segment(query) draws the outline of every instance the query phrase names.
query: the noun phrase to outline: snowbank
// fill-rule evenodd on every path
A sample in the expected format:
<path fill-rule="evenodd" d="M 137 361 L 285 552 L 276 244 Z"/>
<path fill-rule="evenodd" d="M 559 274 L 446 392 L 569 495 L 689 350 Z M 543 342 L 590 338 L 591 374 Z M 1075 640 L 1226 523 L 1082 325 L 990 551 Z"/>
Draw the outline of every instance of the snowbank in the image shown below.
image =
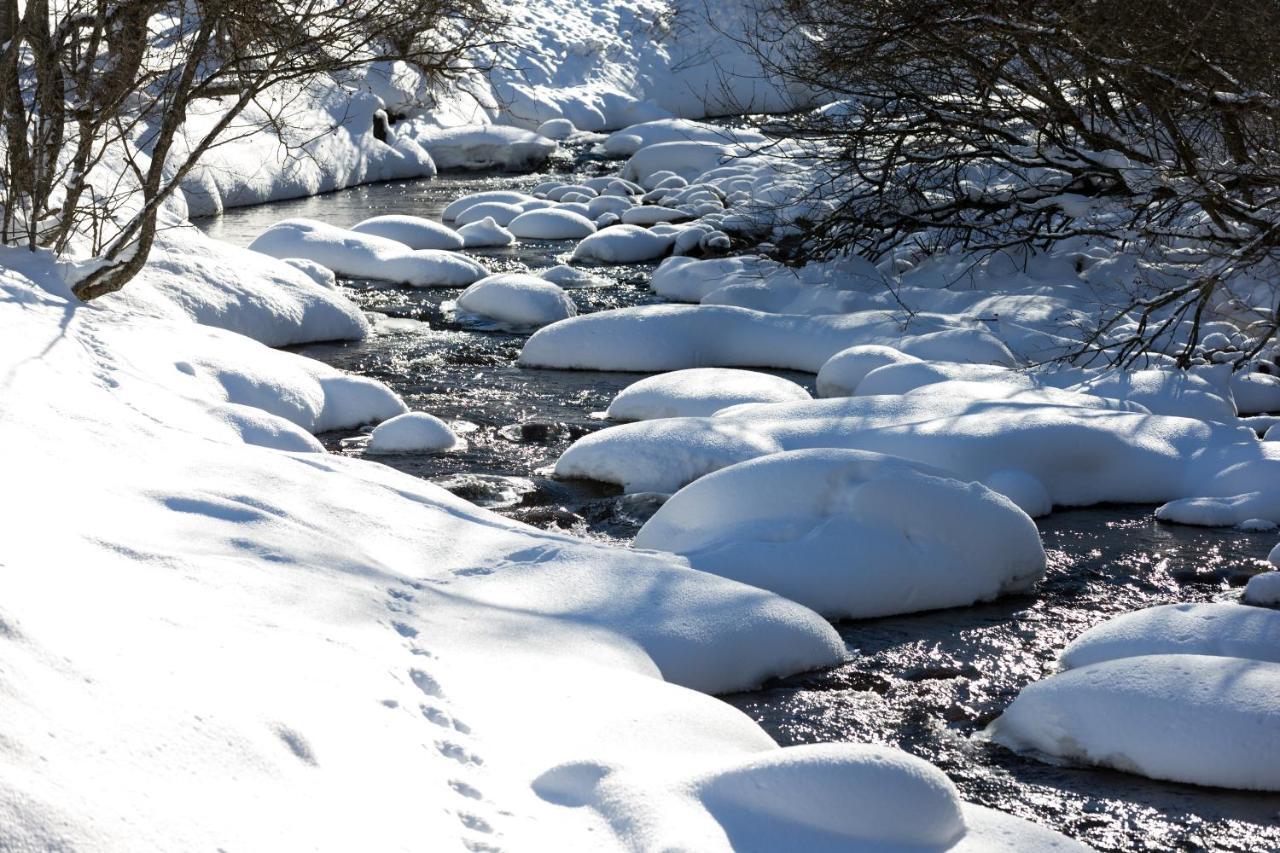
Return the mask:
<path fill-rule="evenodd" d="M 575 304 L 560 287 L 537 276 L 519 273 L 505 273 L 486 277 L 467 288 L 457 299 L 456 308 L 460 311 L 489 318 L 513 328 L 525 328 L 542 326 L 577 314 Z"/>
<path fill-rule="evenodd" d="M 1280 613 L 1232 603 L 1215 604 L 1172 604 L 1148 608 L 1116 617 L 1091 628 L 1069 645 L 1059 659 L 1063 669 L 1072 669 L 1119 658 L 1164 654 L 1190 654 L 1242 658 L 1280 663 Z"/>
<path fill-rule="evenodd" d="M 687 558 L 695 568 L 771 590 L 834 618 L 864 618 L 964 605 L 1030 589 L 1045 570 L 1045 557 L 1034 522 L 1013 504 L 980 484 L 959 482 L 932 468 L 892 457 L 858 451 L 808 450 L 772 455 L 730 466 L 700 479 L 675 493 L 637 533 L 635 547 L 675 552 Z"/>
<path fill-rule="evenodd" d="M 610 420 L 631 421 L 690 416 L 709 416 L 727 406 L 755 402 L 781 402 L 810 399 L 809 394 L 804 388 L 789 380 L 758 372 L 721 368 L 695 368 L 665 373 L 643 379 L 627 387 L 615 396 L 606 413 Z"/>
<path fill-rule="evenodd" d="M 1280 788 L 1280 663 L 1203 655 L 1164 654 L 1115 659 L 1071 670 L 1025 687 L 1010 707 L 987 731 L 995 741 L 1015 750 L 1029 750 L 1052 757 L 1108 767 L 1157 779 L 1220 787 L 1273 791 Z"/>
<path fill-rule="evenodd" d="M 446 451 L 465 446 L 465 442 L 458 438 L 448 424 L 433 415 L 421 412 L 407 412 L 387 420 L 375 427 L 365 452 L 373 454 Z"/>
<path fill-rule="evenodd" d="M 556 142 L 531 131 L 500 125 L 485 124 L 443 128 L 431 126 L 419 118 L 397 125 L 397 134 L 411 138 L 428 152 L 439 170 L 474 170 L 497 169 L 509 171 L 530 171 L 538 168 L 559 147 Z"/>
<path fill-rule="evenodd" d="M 487 275 L 487 271 L 477 262 L 456 253 L 436 250 L 408 250 L 404 244 L 383 237 L 348 230 L 310 219 L 288 219 L 273 225 L 255 239 L 249 249 L 278 258 L 304 258 L 321 264 L 340 276 L 381 280 L 421 287 L 454 287 L 467 285 Z"/>

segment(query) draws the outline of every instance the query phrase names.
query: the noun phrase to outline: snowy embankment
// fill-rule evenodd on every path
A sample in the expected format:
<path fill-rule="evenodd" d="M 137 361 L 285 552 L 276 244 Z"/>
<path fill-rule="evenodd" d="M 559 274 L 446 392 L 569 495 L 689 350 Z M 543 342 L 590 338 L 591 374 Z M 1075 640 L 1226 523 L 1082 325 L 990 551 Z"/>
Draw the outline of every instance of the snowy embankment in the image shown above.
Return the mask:
<path fill-rule="evenodd" d="M 911 841 L 930 849 L 1064 849 L 1062 837 L 963 803 L 941 773 L 900 753 L 850 745 L 780 749 L 746 716 L 701 692 L 745 688 L 771 676 L 835 663 L 846 651 L 832 628 L 811 610 L 764 591 L 693 570 L 680 558 L 608 548 L 510 522 L 388 467 L 324 454 L 310 433 L 387 419 L 405 408 L 387 388 L 191 319 L 241 314 L 223 323 L 271 341 L 326 337 L 344 301 L 296 268 L 175 232 L 176 254 L 219 264 L 186 271 L 192 291 L 140 279 L 121 297 L 86 306 L 66 300 L 59 277 L 45 257 L 6 249 L 0 274 L 0 439 L 15 449 L 0 502 L 6 530 L 0 588 L 0 721 L 0 843 L 7 847 L 373 849 L 499 845 L 538 849 L 641 848 L 696 837 L 700 849 L 724 849 L 745 838 L 804 838 L 825 846 Z M 892 790 L 891 804 L 914 818 L 909 826 L 868 805 Z M 841 792 L 839 804 L 814 797 L 818 790 Z"/>

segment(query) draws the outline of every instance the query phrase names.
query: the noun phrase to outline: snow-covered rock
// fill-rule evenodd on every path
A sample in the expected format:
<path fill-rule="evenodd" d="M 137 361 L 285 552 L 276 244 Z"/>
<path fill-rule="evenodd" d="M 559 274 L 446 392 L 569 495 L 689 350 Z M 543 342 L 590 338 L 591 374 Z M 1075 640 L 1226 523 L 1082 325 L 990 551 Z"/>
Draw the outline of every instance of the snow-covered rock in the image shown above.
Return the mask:
<path fill-rule="evenodd" d="M 465 442 L 458 438 L 448 424 L 431 414 L 420 412 L 408 412 L 384 421 L 374 428 L 366 449 L 367 453 L 375 454 L 448 451 L 465 446 Z"/>
<path fill-rule="evenodd" d="M 572 255 L 573 260 L 590 261 L 609 264 L 620 263 L 637 263 L 662 257 L 670 251 L 674 243 L 674 236 L 659 234 L 635 225 L 616 225 L 599 230 L 577 244 Z"/>
<path fill-rule="evenodd" d="M 853 396 L 860 383 L 867 375 L 878 368 L 891 364 L 920 362 L 917 358 L 892 347 L 880 345 L 860 345 L 845 349 L 831 356 L 819 369 L 816 379 L 817 396 L 825 398 Z"/>
<path fill-rule="evenodd" d="M 383 237 L 404 244 L 413 250 L 457 250 L 463 248 L 463 239 L 452 229 L 426 218 L 406 215 L 380 215 L 362 221 L 351 227 L 352 231 Z"/>
<path fill-rule="evenodd" d="M 709 416 L 728 406 L 754 402 L 781 402 L 809 399 L 810 395 L 803 387 L 789 380 L 759 372 L 725 368 L 693 368 L 660 374 L 640 380 L 619 392 L 608 407 L 607 416 L 610 420 L 631 421 L 690 416 Z"/>
<path fill-rule="evenodd" d="M 565 140 L 574 135 L 577 131 L 572 121 L 564 118 L 548 119 L 537 127 L 536 133 L 548 139 L 559 141 Z"/>
<path fill-rule="evenodd" d="M 443 128 L 431 127 L 420 121 L 409 121 L 405 129 L 397 129 L 398 135 L 409 135 L 429 153 L 439 170 L 472 170 L 501 169 L 509 171 L 525 171 L 537 169 L 558 147 L 557 142 L 530 131 L 508 126 L 489 124 Z"/>
<path fill-rule="evenodd" d="M 1280 613 L 1231 603 L 1208 603 L 1204 604 L 1172 604 L 1143 609 L 1110 619 L 1090 629 L 1071 643 L 1059 658 L 1063 669 L 1072 669 L 1118 658 L 1165 654 L 1189 654 L 1244 658 L 1280 663 Z"/>
<path fill-rule="evenodd" d="M 361 233 L 306 219 L 290 219 L 277 223 L 258 236 L 249 248 L 277 258 L 302 257 L 321 264 L 340 276 L 381 280 L 421 287 L 455 287 L 469 284 L 486 275 L 487 271 L 477 262 L 453 252 L 437 250 L 410 250 L 402 243 L 372 234 Z"/>
<path fill-rule="evenodd" d="M 1255 575 L 1248 581 L 1242 599 L 1244 604 L 1265 607 L 1273 607 L 1280 606 L 1280 571 L 1268 571 Z"/>
<path fill-rule="evenodd" d="M 641 147 L 629 158 L 622 172 L 622 177 L 643 184 L 656 172 L 671 172 L 689 181 L 729 160 L 739 152 L 736 148 L 719 142 L 699 141 L 671 141 Z"/>
<path fill-rule="evenodd" d="M 776 262 L 762 258 L 745 257 L 699 260 L 687 257 L 674 257 L 663 261 L 651 276 L 650 287 L 657 294 L 668 300 L 682 302 L 698 302 L 713 292 L 737 282 L 758 282 L 762 275 L 779 267 Z"/>
<path fill-rule="evenodd" d="M 1025 687 L 1006 712 L 987 729 L 992 739 L 1014 750 L 1026 750 L 1059 759 L 1102 766 L 1163 780 L 1230 788 L 1280 792 L 1280 663 L 1203 655 L 1162 654 L 1114 659 L 1064 672 Z"/>
<path fill-rule="evenodd" d="M 1011 592 L 1028 590 L 1044 574 L 1045 556 L 1034 522 L 1011 502 L 980 484 L 959 482 L 938 470 L 896 458 L 858 451 L 806 450 L 767 456 L 721 469 L 677 491 L 637 533 L 635 546 L 681 554 L 696 568 L 774 591 L 834 618 L 864 618 L 971 604 Z"/>
<path fill-rule="evenodd" d="M 607 286 L 611 283 L 610 280 L 593 274 L 586 270 L 566 264 L 559 265 L 538 271 L 538 276 L 564 288 L 591 288 Z"/>
<path fill-rule="evenodd" d="M 516 236 L 503 227 L 492 217 L 486 217 L 480 220 L 460 227 L 457 232 L 463 239 L 465 248 L 482 248 L 510 246 L 516 242 Z"/>
<path fill-rule="evenodd" d="M 575 304 L 559 286 L 540 277 L 521 273 L 506 273 L 489 276 L 468 287 L 457 299 L 456 306 L 460 311 L 492 319 L 513 328 L 539 327 L 577 314 Z"/>
<path fill-rule="evenodd" d="M 534 200 L 533 196 L 523 192 L 503 190 L 490 190 L 469 194 L 456 199 L 445 207 L 440 216 L 445 221 L 453 221 L 470 207 L 483 203 L 492 203 L 509 204 L 515 206 Z"/>
<path fill-rule="evenodd" d="M 513 220 L 526 211 L 525 206 L 515 204 L 493 201 L 486 201 L 474 204 L 461 211 L 454 220 L 457 226 L 462 226 L 483 220 L 487 218 L 492 219 L 500 226 L 505 228 Z"/>
<path fill-rule="evenodd" d="M 596 228 L 592 221 L 581 214 L 570 210 L 556 209 L 541 209 L 524 212 L 510 221 L 507 227 L 517 238 L 539 240 L 569 240 L 582 238 L 594 233 Z"/>

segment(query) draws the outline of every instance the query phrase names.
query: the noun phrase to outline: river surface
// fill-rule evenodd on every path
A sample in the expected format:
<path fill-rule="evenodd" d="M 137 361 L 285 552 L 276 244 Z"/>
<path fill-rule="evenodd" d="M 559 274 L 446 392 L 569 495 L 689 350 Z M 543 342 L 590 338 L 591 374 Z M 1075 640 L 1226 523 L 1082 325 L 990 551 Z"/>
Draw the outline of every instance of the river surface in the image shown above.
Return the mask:
<path fill-rule="evenodd" d="M 1280 795 L 1232 792 L 1152 781 L 1113 771 L 1051 765 L 1023 757 L 974 737 L 1012 701 L 1020 688 L 1051 673 L 1057 652 L 1085 629 L 1114 615 L 1164 602 L 1230 600 L 1260 567 L 1276 536 L 1158 524 L 1148 506 L 1110 506 L 1057 512 L 1038 522 L 1050 560 L 1047 577 L 1032 595 L 1005 598 L 993 604 L 838 625 L 854 658 L 842 667 L 776 681 L 757 691 L 723 697 L 764 726 L 781 744 L 850 741 L 892 744 L 936 763 L 957 783 L 965 799 L 1048 824 L 1101 850 L 1280 850 Z M 549 468 L 575 438 L 606 425 L 600 417 L 615 393 L 643 374 L 521 369 L 515 362 L 526 336 L 457 321 L 447 307 L 461 289 L 419 289 L 351 279 L 341 285 L 376 320 L 375 333 L 362 342 L 302 347 L 298 350 L 342 369 L 381 379 L 399 392 L 412 409 L 430 412 L 452 422 L 469 444 L 463 453 L 377 457 L 385 464 L 437 483 L 456 494 L 530 524 L 625 545 L 658 505 L 656 496 L 624 496 L 613 486 L 553 480 Z M 208 234 L 243 246 L 282 217 L 306 216 L 344 227 L 382 212 L 437 217 L 445 205 L 461 195 L 485 189 L 528 189 L 547 178 L 541 175 L 446 175 L 433 180 L 370 185 L 317 197 L 244 208 L 197 222 Z M 646 287 L 652 264 L 596 268 L 602 286 L 569 291 L 581 313 L 657 301 Z M 565 262 L 573 243 L 522 242 L 508 249 L 468 252 L 495 272 L 537 270 Z M 610 165 L 583 156 L 548 164 L 558 177 L 586 177 L 611 171 Z M 367 430 L 320 436 L 334 453 L 362 455 Z M 777 372 L 811 388 L 812 375 Z"/>

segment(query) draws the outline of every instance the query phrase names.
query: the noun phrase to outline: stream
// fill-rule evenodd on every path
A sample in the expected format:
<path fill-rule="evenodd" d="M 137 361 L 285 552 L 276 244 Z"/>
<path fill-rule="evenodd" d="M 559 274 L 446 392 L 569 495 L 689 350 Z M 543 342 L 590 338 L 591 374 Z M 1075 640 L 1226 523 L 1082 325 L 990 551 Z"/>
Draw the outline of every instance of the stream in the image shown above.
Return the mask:
<path fill-rule="evenodd" d="M 759 690 L 722 697 L 759 722 L 781 744 L 854 741 L 895 745 L 935 763 L 955 781 L 965 799 L 1044 823 L 1103 850 L 1280 851 L 1280 795 L 1228 791 L 1160 782 L 1112 771 L 1049 765 L 973 738 L 1012 701 L 1021 687 L 1051 674 L 1057 652 L 1088 627 L 1120 613 L 1173 601 L 1231 600 L 1264 559 L 1276 536 L 1158 524 L 1149 506 L 1108 506 L 1056 512 L 1038 522 L 1049 559 L 1048 575 L 1033 594 L 970 607 L 837 625 L 854 656 L 845 666 L 772 682 Z M 296 350 L 336 367 L 385 381 L 413 408 L 448 420 L 469 444 L 465 451 L 445 454 L 380 456 L 378 461 L 431 481 L 477 504 L 533 525 L 625 545 L 659 504 L 653 495 L 624 496 L 614 486 L 553 480 L 549 468 L 575 438 L 606 425 L 599 415 L 615 394 L 644 374 L 521 369 L 515 362 L 526 336 L 458 322 L 443 305 L 462 289 L 419 289 L 361 280 L 343 280 L 344 291 L 379 321 L 364 342 L 302 346 Z M 243 246 L 280 218 L 306 216 L 344 227 L 379 213 L 401 213 L 433 217 L 458 196 L 486 189 L 529 189 L 548 177 L 543 173 L 520 175 L 470 174 L 363 186 L 322 196 L 241 208 L 195 223 L 210 235 Z M 581 313 L 658 301 L 646 288 L 653 263 L 596 268 L 602 287 L 568 290 Z M 523 241 L 508 249 L 468 251 L 494 272 L 536 270 L 564 263 L 574 243 Z M 615 171 L 616 165 L 573 152 L 547 165 L 557 178 L 583 178 Z M 321 435 L 330 452 L 361 455 L 368 430 Z M 812 375 L 771 371 L 813 389 Z"/>

